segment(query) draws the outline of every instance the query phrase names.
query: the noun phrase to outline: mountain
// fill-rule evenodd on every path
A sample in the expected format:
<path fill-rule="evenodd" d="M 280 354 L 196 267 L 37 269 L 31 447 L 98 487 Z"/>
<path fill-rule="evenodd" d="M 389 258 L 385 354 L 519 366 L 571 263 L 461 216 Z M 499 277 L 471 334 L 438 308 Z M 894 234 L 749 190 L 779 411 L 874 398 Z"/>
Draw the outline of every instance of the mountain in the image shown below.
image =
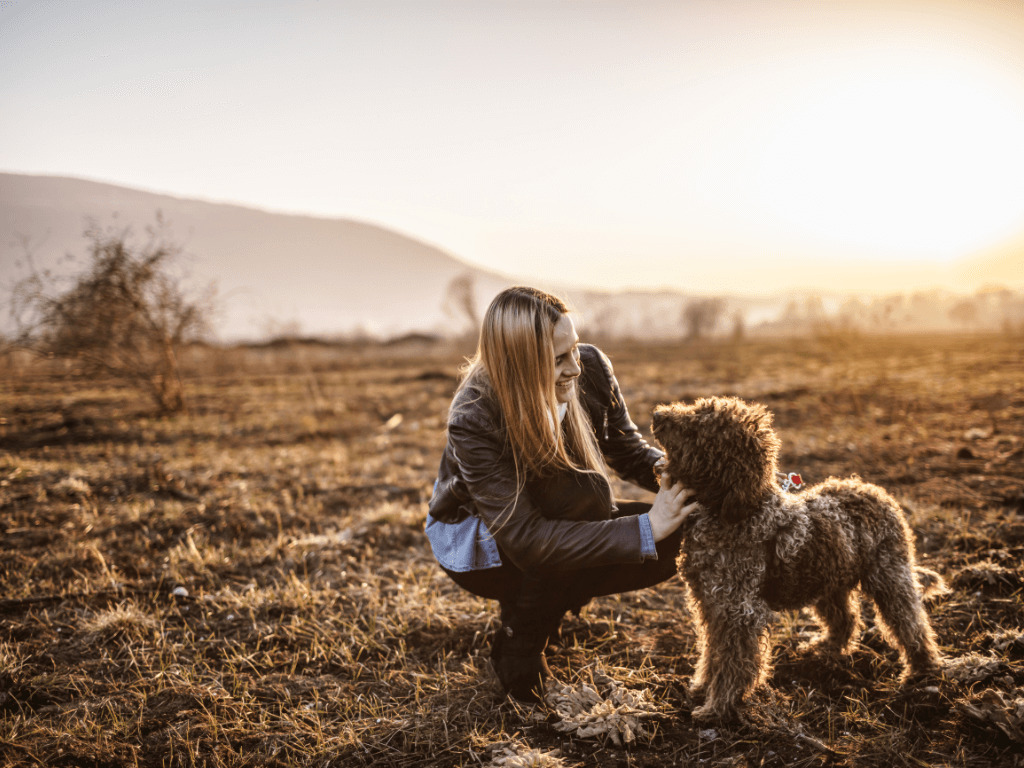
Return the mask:
<path fill-rule="evenodd" d="M 180 264 L 188 275 L 187 282 L 199 287 L 215 281 L 221 306 L 214 325 L 221 340 L 255 339 L 286 329 L 306 335 L 329 336 L 362 332 L 388 337 L 412 331 L 441 331 L 454 329 L 462 319 L 445 313 L 443 306 L 446 289 L 455 277 L 470 275 L 480 301 L 511 282 L 507 278 L 469 265 L 435 247 L 386 228 L 356 221 L 272 213 L 240 206 L 185 199 L 79 179 L 0 173 L 0 291 L 25 274 L 25 252 L 30 252 L 37 268 L 58 267 L 67 254 L 86 255 L 88 243 L 83 234 L 91 219 L 100 226 L 130 227 L 139 244 L 145 242 L 146 228 L 155 223 L 157 211 L 168 224 L 169 237 L 184 248 Z"/>
<path fill-rule="evenodd" d="M 88 243 L 83 234 L 91 219 L 101 227 L 130 227 L 141 244 L 158 211 L 169 226 L 169 236 L 184 248 L 181 264 L 191 285 L 217 284 L 220 309 L 214 319 L 215 334 L 222 341 L 261 339 L 286 332 L 326 338 L 364 333 L 385 338 L 412 332 L 452 333 L 470 330 L 466 314 L 445 297 L 456 278 L 469 278 L 474 298 L 474 312 L 478 318 L 495 293 L 514 282 L 527 282 L 566 298 L 577 312 L 577 323 L 584 337 L 605 335 L 677 338 L 683 333 L 682 310 L 693 297 L 674 290 L 599 290 L 545 283 L 528 276 L 518 280 L 470 265 L 435 247 L 386 228 L 356 221 L 274 213 L 245 207 L 180 198 L 79 179 L 0 173 L 0 333 L 10 328 L 3 305 L 11 284 L 26 274 L 25 255 L 30 252 L 36 268 L 70 269 L 64 255 L 86 256 Z M 812 321 L 822 311 L 833 316 L 852 296 L 855 305 L 863 301 L 867 316 L 892 313 L 867 306 L 878 299 L 837 280 L 844 287 L 828 292 L 801 290 L 798 280 L 787 294 L 751 291 L 748 295 L 726 295 L 718 329 L 721 334 L 739 326 L 752 330 L 793 326 L 806 313 Z M 1002 285 L 1018 291 L 1024 287 L 1024 235 L 940 269 L 928 267 L 928 279 L 936 286 L 953 286 L 952 293 L 972 293 L 984 285 Z M 991 325 L 1024 322 L 1019 297 L 992 316 Z M 930 314 L 949 326 L 949 309 L 956 301 L 932 291 Z M 886 267 L 876 293 L 887 296 L 897 292 L 896 267 Z M 908 328 L 923 321 L 907 317 L 902 321 Z"/>

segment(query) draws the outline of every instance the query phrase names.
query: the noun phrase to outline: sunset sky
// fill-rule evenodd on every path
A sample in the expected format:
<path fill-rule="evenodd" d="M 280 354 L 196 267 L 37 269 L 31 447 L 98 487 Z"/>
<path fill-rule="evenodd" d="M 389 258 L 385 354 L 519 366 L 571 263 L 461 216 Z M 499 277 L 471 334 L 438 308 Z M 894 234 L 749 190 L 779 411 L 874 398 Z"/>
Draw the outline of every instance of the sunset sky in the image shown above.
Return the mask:
<path fill-rule="evenodd" d="M 524 277 L 602 287 L 671 287 L 700 291 L 765 291 L 800 281 L 815 288 L 906 277 L 922 285 L 956 259 L 1024 234 L 1024 2 L 560 2 L 380 2 L 87 2 L 6 0 L 0 4 L 0 171 L 82 177 L 166 193 L 282 211 L 371 221 L 427 241 L 470 263 Z"/>

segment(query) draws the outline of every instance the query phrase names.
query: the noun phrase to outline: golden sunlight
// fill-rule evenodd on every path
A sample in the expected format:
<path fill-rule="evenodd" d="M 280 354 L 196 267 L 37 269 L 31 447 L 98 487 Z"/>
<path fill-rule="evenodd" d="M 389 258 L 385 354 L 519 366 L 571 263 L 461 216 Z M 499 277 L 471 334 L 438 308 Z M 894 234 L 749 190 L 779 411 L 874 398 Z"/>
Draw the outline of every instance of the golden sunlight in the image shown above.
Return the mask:
<path fill-rule="evenodd" d="M 762 158 L 760 188 L 766 206 L 782 219 L 829 243 L 867 256 L 946 261 L 1015 233 L 1024 217 L 1024 94 L 999 74 L 964 61 L 909 61 L 890 58 L 871 71 L 846 72 L 823 80 L 775 126 Z"/>

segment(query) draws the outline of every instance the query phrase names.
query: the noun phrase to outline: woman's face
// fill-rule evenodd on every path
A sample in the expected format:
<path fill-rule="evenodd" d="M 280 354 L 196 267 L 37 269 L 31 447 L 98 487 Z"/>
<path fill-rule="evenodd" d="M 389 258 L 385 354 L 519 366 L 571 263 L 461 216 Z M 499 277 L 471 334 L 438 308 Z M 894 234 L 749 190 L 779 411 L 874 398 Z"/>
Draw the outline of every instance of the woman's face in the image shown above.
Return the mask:
<path fill-rule="evenodd" d="M 574 395 L 577 379 L 581 372 L 578 347 L 579 339 L 570 315 L 562 315 L 554 326 L 553 333 L 555 392 L 558 403 L 567 403 Z"/>

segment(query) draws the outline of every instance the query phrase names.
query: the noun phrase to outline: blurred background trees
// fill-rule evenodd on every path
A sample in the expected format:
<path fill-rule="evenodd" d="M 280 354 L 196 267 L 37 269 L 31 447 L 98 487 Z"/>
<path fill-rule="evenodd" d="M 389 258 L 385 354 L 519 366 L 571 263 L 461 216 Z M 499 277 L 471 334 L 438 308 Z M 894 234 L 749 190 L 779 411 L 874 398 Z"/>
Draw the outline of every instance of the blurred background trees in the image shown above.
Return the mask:
<path fill-rule="evenodd" d="M 727 305 L 725 299 L 714 297 L 692 299 L 683 306 L 681 318 L 687 339 L 698 339 L 711 334 L 717 327 L 725 312 Z"/>

